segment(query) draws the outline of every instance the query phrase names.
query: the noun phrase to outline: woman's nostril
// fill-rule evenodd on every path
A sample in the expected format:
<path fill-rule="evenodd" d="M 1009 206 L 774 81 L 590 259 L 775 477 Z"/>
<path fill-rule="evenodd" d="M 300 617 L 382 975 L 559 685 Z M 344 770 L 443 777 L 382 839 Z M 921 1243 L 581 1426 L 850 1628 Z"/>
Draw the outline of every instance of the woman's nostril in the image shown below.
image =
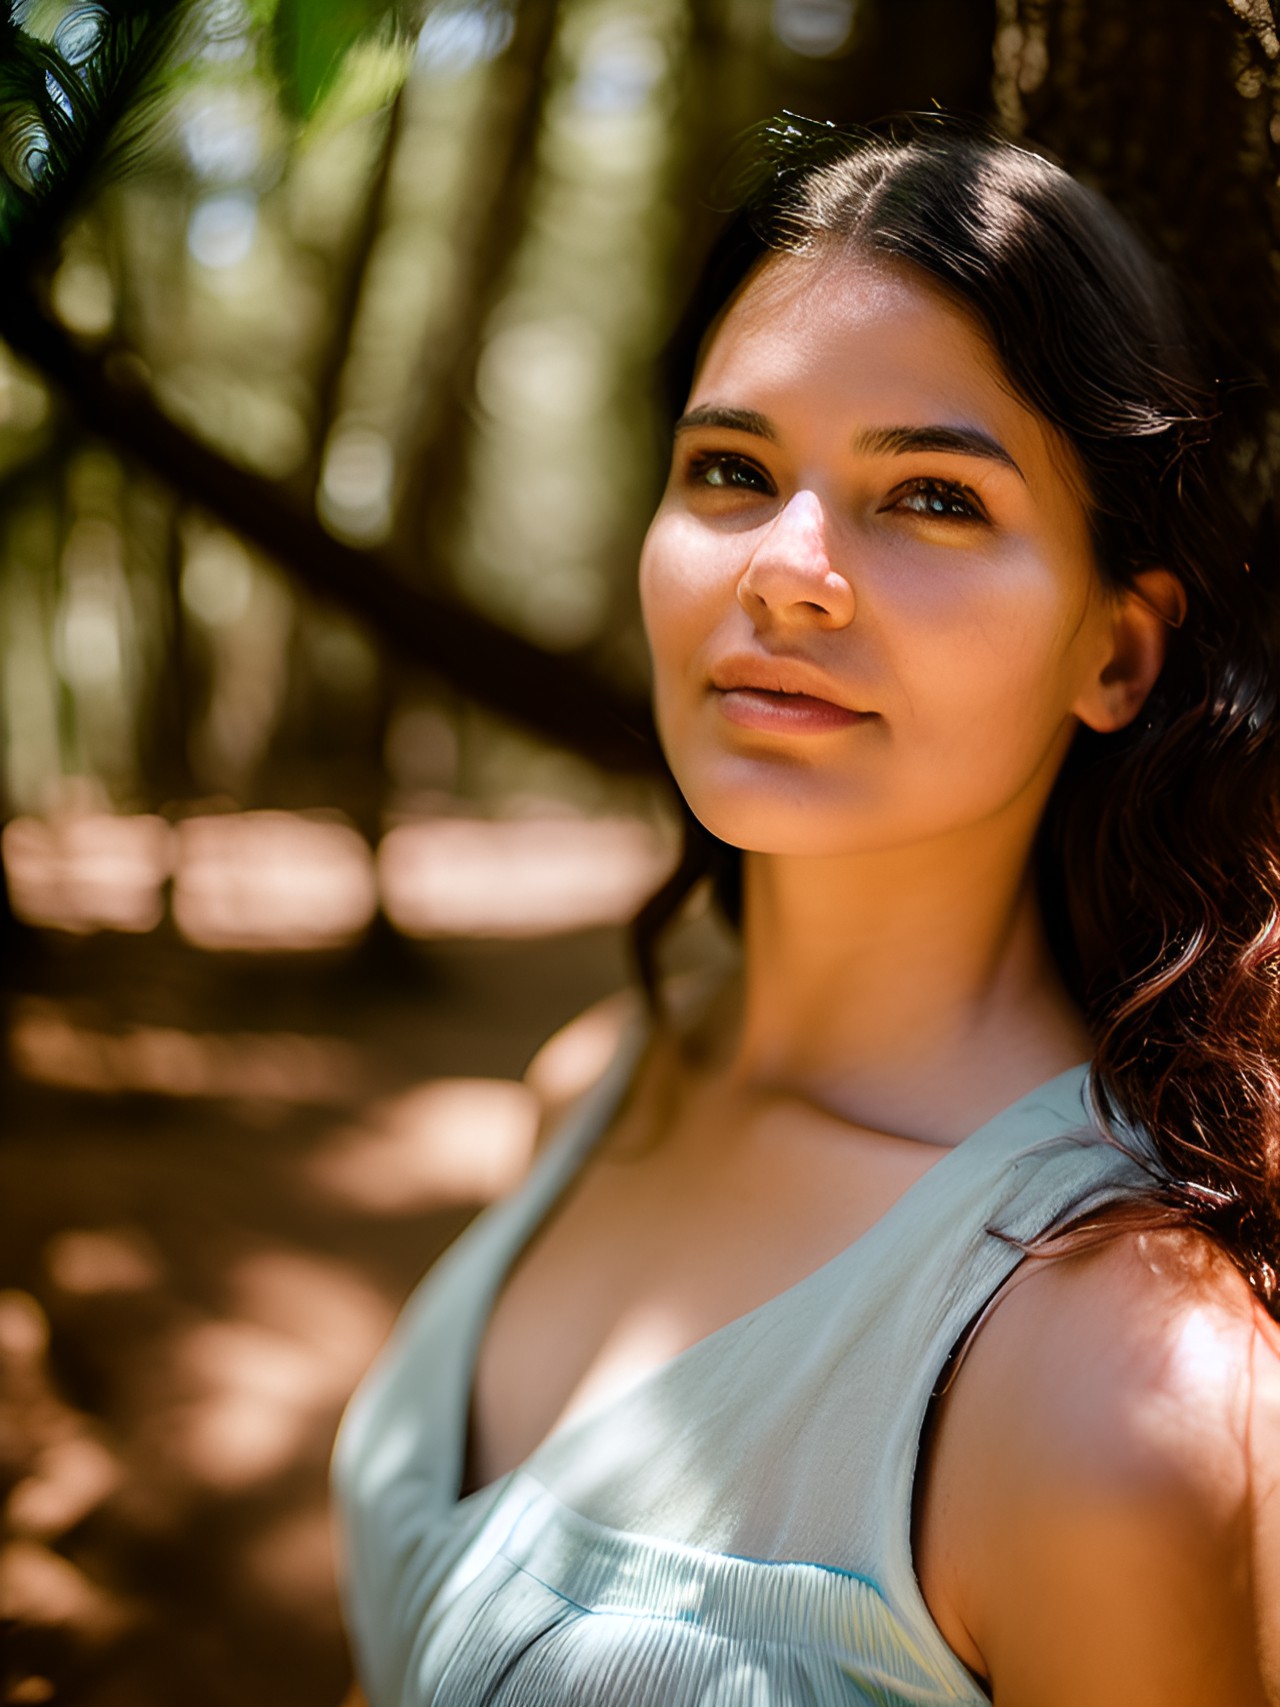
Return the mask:
<path fill-rule="evenodd" d="M 826 623 L 842 625 L 852 620 L 855 601 L 851 580 L 834 568 L 825 553 L 791 549 L 779 551 L 776 540 L 765 540 L 746 565 L 738 585 L 739 602 L 755 617 L 797 615 Z"/>

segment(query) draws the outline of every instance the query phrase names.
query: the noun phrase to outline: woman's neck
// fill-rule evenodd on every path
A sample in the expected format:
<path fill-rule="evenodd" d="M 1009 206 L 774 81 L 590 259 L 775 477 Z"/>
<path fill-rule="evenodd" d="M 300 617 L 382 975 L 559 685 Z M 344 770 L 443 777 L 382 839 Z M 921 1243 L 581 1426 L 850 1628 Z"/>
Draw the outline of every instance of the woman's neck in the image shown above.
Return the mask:
<path fill-rule="evenodd" d="M 743 975 L 724 1027 L 726 1076 L 735 1083 L 808 1097 L 867 1126 L 942 1143 L 956 1142 L 1007 1103 L 1091 1054 L 1090 1035 L 1051 958 L 1023 848 L 1002 851 L 980 830 L 963 837 L 881 853 L 829 857 L 747 854 L 744 868 Z"/>

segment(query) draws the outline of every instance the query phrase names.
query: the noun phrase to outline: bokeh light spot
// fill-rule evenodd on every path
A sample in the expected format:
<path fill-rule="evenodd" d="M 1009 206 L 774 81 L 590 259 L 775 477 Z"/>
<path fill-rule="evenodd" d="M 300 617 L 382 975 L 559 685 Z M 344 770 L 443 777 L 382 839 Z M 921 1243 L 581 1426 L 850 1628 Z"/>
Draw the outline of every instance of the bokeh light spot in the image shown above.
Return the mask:
<path fill-rule="evenodd" d="M 432 7 L 418 35 L 415 51 L 415 63 L 420 69 L 437 76 L 455 76 L 496 57 L 508 45 L 513 29 L 513 20 L 509 7 L 491 0 L 446 0 Z"/>
<path fill-rule="evenodd" d="M 303 950 L 335 946 L 357 938 L 376 912 L 377 892 L 372 853 L 364 840 L 350 825 L 281 812 L 265 811 L 187 819 L 178 825 L 173 900 L 173 915 L 181 933 L 195 945 L 211 949 Z"/>
<path fill-rule="evenodd" d="M 125 1227 L 102 1229 L 66 1229 L 52 1236 L 45 1248 L 45 1264 L 54 1282 L 62 1292 L 83 1297 L 141 1292 L 158 1286 L 165 1277 L 164 1264 L 152 1240 L 142 1229 Z"/>
<path fill-rule="evenodd" d="M 4 1513 L 13 1532 L 30 1537 L 50 1539 L 66 1532 L 117 1490 L 124 1474 L 116 1458 L 98 1440 L 87 1434 L 75 1434 L 50 1441 L 39 1454 L 33 1473 L 20 1479 L 11 1491 Z"/>
<path fill-rule="evenodd" d="M 78 1023 L 63 1005 L 51 1000 L 31 997 L 18 1002 L 11 1027 L 10 1048 L 15 1069 L 31 1081 L 108 1094 L 143 1092 L 161 1096 L 226 1098 L 250 1102 L 327 1105 L 346 1103 L 359 1093 L 362 1074 L 357 1052 L 344 1039 L 295 1033 L 192 1033 L 173 1027 L 134 1026 L 118 1034 Z"/>
<path fill-rule="evenodd" d="M 784 46 L 803 57 L 822 58 L 838 53 L 847 46 L 852 33 L 856 0 L 773 0 L 773 25 L 775 33 Z"/>
<path fill-rule="evenodd" d="M 332 433 L 326 450 L 320 485 L 319 506 L 322 519 L 336 532 L 368 544 L 384 536 L 390 521 L 390 506 L 394 474 L 393 449 L 384 435 L 372 427 L 348 423 Z"/>
<path fill-rule="evenodd" d="M 51 821 L 28 817 L 16 818 L 3 828 L 0 843 L 14 913 L 28 923 L 81 933 L 107 928 L 127 932 L 144 932 L 153 929 L 163 915 L 163 886 L 171 867 L 172 849 L 170 825 L 153 815 L 118 816 L 94 813 L 68 813 Z"/>
<path fill-rule="evenodd" d="M 187 245 L 191 254 L 201 265 L 212 270 L 228 269 L 242 264 L 252 252 L 257 230 L 257 211 L 255 199 L 247 193 L 235 192 L 211 196 L 200 202 L 193 210 L 188 224 Z"/>
<path fill-rule="evenodd" d="M 439 1079 L 375 1106 L 360 1125 L 337 1135 L 307 1163 L 307 1176 L 322 1193 L 370 1214 L 413 1214 L 450 1204 L 488 1202 L 513 1188 L 529 1166 L 538 1122 L 539 1100 L 526 1085 L 503 1079 Z"/>
<path fill-rule="evenodd" d="M 187 551 L 181 578 L 181 598 L 189 611 L 210 627 L 232 626 L 245 615 L 249 608 L 254 588 L 252 562 L 232 535 L 212 528 L 198 537 Z"/>
<path fill-rule="evenodd" d="M 492 821 L 449 819 L 397 826 L 384 837 L 377 855 L 384 908 L 396 926 L 409 935 L 530 936 L 624 921 L 664 874 L 670 858 L 646 823 L 623 818 Z"/>

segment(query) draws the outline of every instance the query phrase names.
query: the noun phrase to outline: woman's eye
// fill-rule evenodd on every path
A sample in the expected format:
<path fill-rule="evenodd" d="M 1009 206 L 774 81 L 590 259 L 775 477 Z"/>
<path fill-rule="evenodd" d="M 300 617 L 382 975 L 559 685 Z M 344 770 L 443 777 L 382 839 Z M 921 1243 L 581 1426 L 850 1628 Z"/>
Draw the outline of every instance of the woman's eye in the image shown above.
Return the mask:
<path fill-rule="evenodd" d="M 736 455 L 723 453 L 700 453 L 691 457 L 688 466 L 688 477 L 692 483 L 715 489 L 734 489 L 771 493 L 773 489 L 770 480 L 758 466 L 747 459 Z"/>
<path fill-rule="evenodd" d="M 915 481 L 900 491 L 888 507 L 901 510 L 932 520 L 973 521 L 986 521 L 985 513 L 975 496 L 968 488 L 950 481 L 928 478 Z"/>

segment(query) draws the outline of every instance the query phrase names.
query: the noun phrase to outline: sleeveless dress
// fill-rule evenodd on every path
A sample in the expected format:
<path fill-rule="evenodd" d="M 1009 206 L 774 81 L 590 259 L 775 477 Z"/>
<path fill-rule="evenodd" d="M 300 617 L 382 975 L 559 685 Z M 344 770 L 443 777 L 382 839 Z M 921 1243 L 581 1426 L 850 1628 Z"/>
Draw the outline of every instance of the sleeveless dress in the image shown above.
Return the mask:
<path fill-rule="evenodd" d="M 1008 1237 L 1028 1239 L 1075 1207 L 1096 1208 L 1150 1182 L 1140 1164 L 1097 1132 L 1087 1063 L 1068 1070 L 1012 1104 L 932 1165 L 865 1234 L 806 1278 L 657 1367 L 620 1396 L 563 1424 L 515 1471 L 462 1497 L 472 1371 L 485 1323 L 505 1275 L 610 1122 L 643 1050 L 647 1028 L 634 1022 L 601 1080 L 576 1106 L 516 1194 L 482 1212 L 421 1283 L 344 1416 L 333 1458 L 343 1594 L 360 1677 L 371 1707 L 927 1707 L 989 1700 L 931 1620 L 911 1559 L 912 1487 L 922 1427 L 937 1380 L 966 1329 L 1024 1257 Z"/>

